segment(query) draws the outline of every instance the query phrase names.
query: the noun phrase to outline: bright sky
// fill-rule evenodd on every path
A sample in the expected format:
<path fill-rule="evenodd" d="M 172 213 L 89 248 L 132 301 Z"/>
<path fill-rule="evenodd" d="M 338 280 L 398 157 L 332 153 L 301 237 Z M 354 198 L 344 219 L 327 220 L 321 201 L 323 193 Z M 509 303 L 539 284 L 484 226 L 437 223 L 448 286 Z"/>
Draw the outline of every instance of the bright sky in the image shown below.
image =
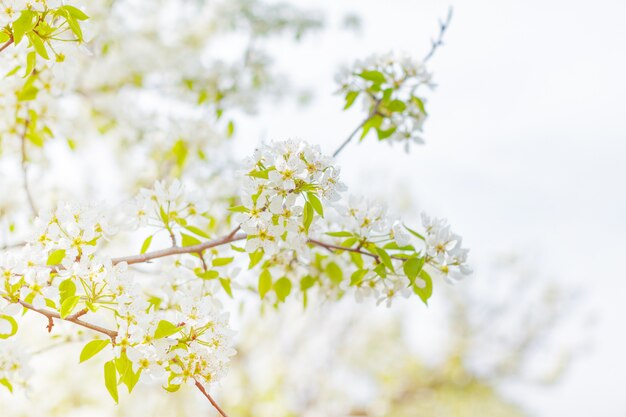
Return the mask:
<path fill-rule="evenodd" d="M 626 177 L 626 119 L 624 111 L 626 60 L 624 55 L 626 2 L 615 0 L 492 1 L 466 0 L 453 3 L 455 14 L 445 45 L 430 63 L 439 86 L 427 102 L 431 116 L 425 127 L 426 146 L 414 147 L 409 156 L 369 139 L 359 146 L 352 144 L 341 158 L 344 177 L 352 190 L 382 194 L 385 190 L 412 197 L 427 211 L 445 215 L 464 237 L 476 260 L 479 280 L 481 264 L 502 250 L 530 251 L 537 269 L 558 277 L 564 285 L 580 287 L 598 319 L 597 326 L 589 335 L 588 351 L 577 360 L 558 387 L 515 391 L 511 393 L 538 416 L 584 416 L 599 412 L 604 417 L 626 415 L 626 368 L 621 355 L 626 349 L 623 321 L 625 314 L 623 271 L 626 199 L 623 182 Z M 294 49 L 287 46 L 278 51 L 283 65 L 300 83 L 315 86 L 317 99 L 308 112 L 293 111 L 288 105 L 265 109 L 263 138 L 303 137 L 332 151 L 361 120 L 358 111 L 340 114 L 341 100 L 333 95 L 332 75 L 338 63 L 349 63 L 372 52 L 393 49 L 426 54 L 430 37 L 435 35 L 437 18 L 444 17 L 449 3 L 432 0 L 415 1 L 405 0 L 299 0 L 295 3 L 325 9 L 335 27 L 345 11 L 357 11 L 364 20 L 363 32 L 357 36 L 331 30 Z M 255 125 L 242 130 L 249 135 L 250 146 L 260 137 Z"/>

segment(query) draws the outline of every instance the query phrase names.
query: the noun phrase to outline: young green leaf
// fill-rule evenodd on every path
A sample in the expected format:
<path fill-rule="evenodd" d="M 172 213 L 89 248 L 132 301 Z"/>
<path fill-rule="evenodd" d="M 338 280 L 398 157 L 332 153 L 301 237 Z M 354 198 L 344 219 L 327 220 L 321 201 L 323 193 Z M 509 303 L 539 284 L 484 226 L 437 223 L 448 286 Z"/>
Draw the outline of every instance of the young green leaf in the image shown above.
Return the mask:
<path fill-rule="evenodd" d="M 27 62 L 25 73 L 23 77 L 24 78 L 28 77 L 33 71 L 35 67 L 36 63 L 36 54 L 33 50 L 27 54 L 26 62 Z"/>
<path fill-rule="evenodd" d="M 308 200 L 312 206 L 315 211 L 316 212 L 322 217 L 324 216 L 322 203 L 321 202 L 315 193 L 309 192 L 308 194 L 307 192 Z"/>
<path fill-rule="evenodd" d="M 185 247 L 197 245 L 201 243 L 202 242 L 198 239 L 192 236 L 187 234 L 181 233 L 182 239 L 182 246 Z"/>
<path fill-rule="evenodd" d="M 333 283 L 338 285 L 343 279 L 343 272 L 339 266 L 334 262 L 331 262 L 326 266 L 325 271 L 330 278 Z"/>
<path fill-rule="evenodd" d="M 157 326 L 157 329 L 155 330 L 154 337 L 155 339 L 159 339 L 163 338 L 168 337 L 180 331 L 182 327 L 179 327 L 166 320 L 161 320 Z"/>
<path fill-rule="evenodd" d="M 263 250 L 259 249 L 253 253 L 249 253 L 250 262 L 248 268 L 249 269 L 251 269 L 256 265 L 262 260 L 264 254 Z"/>
<path fill-rule="evenodd" d="M 119 399 L 118 400 L 117 379 L 117 373 L 114 361 L 110 360 L 104 364 L 104 371 L 105 385 L 108 391 L 115 402 L 118 403 Z"/>
<path fill-rule="evenodd" d="M 349 91 L 346 95 L 345 99 L 346 103 L 344 107 L 344 111 L 348 109 L 352 106 L 359 95 L 361 93 L 358 91 Z"/>
<path fill-rule="evenodd" d="M 146 253 L 150 246 L 153 238 L 153 234 L 145 239 L 142 245 L 140 253 L 142 254 Z"/>
<path fill-rule="evenodd" d="M 382 72 L 373 70 L 369 70 L 371 71 L 364 71 L 357 75 L 366 80 L 371 81 L 377 84 L 380 84 L 386 81 L 386 77 L 385 76 Z"/>
<path fill-rule="evenodd" d="M 60 250 L 55 250 L 50 253 L 47 260 L 47 264 L 48 266 L 52 266 L 60 264 L 63 260 L 65 256 L 65 250 L 59 249 Z"/>
<path fill-rule="evenodd" d="M 22 10 L 20 15 L 12 24 L 14 44 L 17 45 L 20 43 L 26 33 L 31 31 L 35 27 L 37 23 L 39 18 L 37 13 L 31 10 Z"/>
<path fill-rule="evenodd" d="M 290 293 L 292 288 L 292 283 L 287 277 L 283 277 L 274 283 L 274 289 L 276 293 L 278 299 L 282 302 L 284 302 L 286 298 Z"/>
<path fill-rule="evenodd" d="M 429 298 L 431 297 L 433 288 L 432 280 L 429 274 L 423 269 L 422 269 L 419 274 L 421 281 L 419 285 L 416 283 L 412 286 L 414 293 L 418 295 L 426 305 Z"/>
<path fill-rule="evenodd" d="M 65 318 L 70 315 L 73 310 L 77 305 L 80 300 L 80 296 L 73 296 L 66 299 L 65 299 L 61 305 L 60 311 L 59 311 L 61 318 Z"/>
<path fill-rule="evenodd" d="M 80 357 L 80 363 L 81 363 L 91 358 L 104 349 L 110 343 L 110 339 L 104 339 L 102 340 L 93 340 L 86 344 L 81 352 Z"/>
<path fill-rule="evenodd" d="M 312 204 L 308 201 L 305 204 L 304 208 L 303 219 L 303 224 L 306 231 L 308 232 L 310 226 L 313 220 L 314 214 L 314 209 Z"/>
<path fill-rule="evenodd" d="M 217 258 L 213 259 L 212 264 L 215 267 L 224 266 L 229 264 L 234 261 L 234 257 L 224 257 L 222 258 Z"/>
<path fill-rule="evenodd" d="M 220 283 L 222 286 L 222 287 L 229 296 L 231 298 L 233 298 L 233 295 L 231 285 L 231 279 L 219 278 Z"/>
<path fill-rule="evenodd" d="M 3 320 L 9 323 L 9 325 L 11 328 L 8 333 L 0 333 L 0 339 L 6 339 L 16 334 L 18 329 L 18 325 L 16 320 L 12 317 L 7 315 L 0 315 L 0 320 Z"/>
<path fill-rule="evenodd" d="M 264 269 L 261 273 L 259 277 L 258 286 L 258 291 L 261 299 L 263 299 L 272 286 L 272 276 L 268 269 Z"/>

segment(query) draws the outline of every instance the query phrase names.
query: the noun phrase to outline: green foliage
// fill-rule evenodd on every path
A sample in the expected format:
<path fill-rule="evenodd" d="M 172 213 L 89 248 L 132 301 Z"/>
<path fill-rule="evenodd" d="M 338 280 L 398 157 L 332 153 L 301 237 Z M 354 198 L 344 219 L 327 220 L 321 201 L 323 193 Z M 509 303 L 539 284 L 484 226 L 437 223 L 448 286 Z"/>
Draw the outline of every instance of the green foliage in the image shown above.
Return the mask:
<path fill-rule="evenodd" d="M 101 351 L 110 344 L 109 338 L 104 340 L 93 340 L 86 344 L 81 352 L 80 357 L 80 363 L 84 362 L 93 357 Z"/>

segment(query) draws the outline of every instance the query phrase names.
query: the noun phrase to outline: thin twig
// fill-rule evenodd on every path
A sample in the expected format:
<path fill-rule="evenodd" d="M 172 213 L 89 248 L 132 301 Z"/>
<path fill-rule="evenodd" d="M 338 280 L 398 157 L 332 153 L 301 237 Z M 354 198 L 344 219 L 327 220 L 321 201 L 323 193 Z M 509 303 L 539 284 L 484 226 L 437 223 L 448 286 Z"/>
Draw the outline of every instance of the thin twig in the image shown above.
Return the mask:
<path fill-rule="evenodd" d="M 248 236 L 246 234 L 233 234 L 235 235 L 230 234 L 224 237 L 190 246 L 182 247 L 171 247 L 166 249 L 149 252 L 142 254 L 123 257 L 113 258 L 111 263 L 116 264 L 124 262 L 128 264 L 134 264 L 148 262 L 154 259 L 180 254 L 201 253 L 208 249 L 244 239 Z"/>
<path fill-rule="evenodd" d="M 228 417 L 228 416 L 215 401 L 200 382 L 196 380 L 195 379 L 195 384 L 196 386 L 200 391 L 209 401 L 222 417 Z"/>
<path fill-rule="evenodd" d="M 333 154 L 333 157 L 337 157 L 337 156 L 343 149 L 364 126 L 368 122 L 378 113 L 378 109 L 380 105 L 381 101 L 377 100 L 372 110 L 366 119 L 363 120 L 357 127 L 339 147 Z"/>
<path fill-rule="evenodd" d="M 35 216 L 37 215 L 37 210 L 30 189 L 28 181 L 28 168 L 26 146 L 26 135 L 27 137 L 30 121 L 30 120 L 27 116 L 24 123 L 24 131 L 21 137 L 21 166 L 23 181 L 23 185 L 31 211 L 32 215 Z"/>
<path fill-rule="evenodd" d="M 76 317 L 69 316 L 64 318 L 61 318 L 60 314 L 56 312 L 44 309 L 39 309 L 32 305 L 26 302 L 20 300 L 18 303 L 27 309 L 38 313 L 48 318 L 49 323 L 48 326 L 49 331 L 51 331 L 53 324 L 53 319 L 57 319 L 67 321 L 92 330 L 106 335 L 113 340 L 114 340 L 118 333 L 116 331 L 110 330 L 100 326 L 90 323 L 81 320 Z M 9 301 L 13 301 L 7 298 L 5 298 Z"/>
<path fill-rule="evenodd" d="M 450 6 L 448 10 L 448 13 L 445 21 L 439 21 L 439 33 L 437 38 L 431 41 L 431 48 L 427 55 L 424 58 L 422 62 L 425 63 L 433 57 L 436 51 L 439 47 L 443 45 L 443 41 L 444 35 L 450 24 L 453 14 L 453 8 Z"/>
<path fill-rule="evenodd" d="M 10 38 L 10 39 L 1 46 L 0 47 L 0 52 L 1 52 L 9 46 L 14 42 L 13 37 Z"/>
<path fill-rule="evenodd" d="M 25 246 L 28 243 L 24 242 L 18 242 L 16 243 L 9 243 L 5 244 L 2 246 L 0 246 L 0 250 L 3 250 L 12 249 Z"/>

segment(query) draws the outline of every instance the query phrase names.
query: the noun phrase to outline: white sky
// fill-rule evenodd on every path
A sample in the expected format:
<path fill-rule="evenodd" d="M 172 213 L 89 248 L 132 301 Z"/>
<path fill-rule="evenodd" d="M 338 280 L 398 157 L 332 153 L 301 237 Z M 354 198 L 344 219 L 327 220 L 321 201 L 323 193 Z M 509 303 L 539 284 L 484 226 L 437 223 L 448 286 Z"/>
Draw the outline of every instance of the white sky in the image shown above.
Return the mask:
<path fill-rule="evenodd" d="M 590 336 L 591 350 L 577 360 L 558 387 L 517 391 L 512 394 L 538 416 L 585 416 L 594 413 L 607 417 L 626 416 L 626 365 L 621 355 L 626 349 L 623 319 L 626 315 L 623 272 L 626 200 L 623 181 L 626 177 L 626 151 L 625 82 L 626 2 L 614 0 L 502 1 L 466 0 L 453 3 L 455 15 L 444 46 L 429 64 L 439 86 L 430 96 L 427 107 L 431 115 L 425 127 L 426 144 L 405 156 L 400 148 L 391 149 L 368 138 L 362 145 L 350 145 L 340 159 L 345 180 L 353 191 L 382 194 L 386 189 L 409 195 L 428 211 L 448 217 L 474 254 L 480 279 L 480 264 L 501 250 L 530 251 L 538 269 L 558 276 L 563 283 L 581 288 L 600 321 Z M 417 1 L 403 0 L 300 0 L 294 3 L 327 10 L 331 24 L 337 24 L 344 11 L 357 11 L 364 19 L 364 31 L 358 36 L 332 31 L 312 38 L 296 48 L 281 45 L 282 64 L 300 84 L 315 86 L 317 99 L 308 111 L 294 111 L 287 104 L 263 111 L 263 138 L 301 137 L 332 151 L 361 120 L 357 109 L 342 115 L 340 98 L 331 96 L 336 65 L 392 48 L 424 55 L 437 28 L 437 18 L 444 17 L 449 3 L 432 0 Z M 240 132 L 250 146 L 259 139 L 258 126 L 246 126 Z"/>

